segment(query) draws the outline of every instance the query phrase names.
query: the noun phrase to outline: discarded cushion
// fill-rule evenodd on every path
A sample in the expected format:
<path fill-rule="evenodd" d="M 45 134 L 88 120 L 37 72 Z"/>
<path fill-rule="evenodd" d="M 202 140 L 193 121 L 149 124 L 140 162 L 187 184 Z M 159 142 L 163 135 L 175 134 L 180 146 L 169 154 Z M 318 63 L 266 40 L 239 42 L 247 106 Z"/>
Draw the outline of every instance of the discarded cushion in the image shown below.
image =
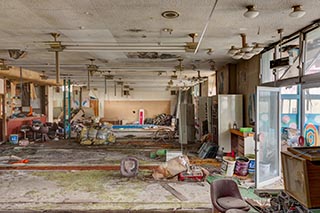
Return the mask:
<path fill-rule="evenodd" d="M 247 207 L 249 205 L 246 202 L 240 199 L 234 197 L 228 196 L 226 197 L 222 197 L 217 199 L 217 203 L 222 207 L 225 209 L 239 209 Z"/>
<path fill-rule="evenodd" d="M 130 177 L 136 176 L 138 173 L 139 163 L 137 159 L 133 157 L 127 157 L 123 159 L 122 159 L 120 167 L 120 171 L 123 176 Z"/>

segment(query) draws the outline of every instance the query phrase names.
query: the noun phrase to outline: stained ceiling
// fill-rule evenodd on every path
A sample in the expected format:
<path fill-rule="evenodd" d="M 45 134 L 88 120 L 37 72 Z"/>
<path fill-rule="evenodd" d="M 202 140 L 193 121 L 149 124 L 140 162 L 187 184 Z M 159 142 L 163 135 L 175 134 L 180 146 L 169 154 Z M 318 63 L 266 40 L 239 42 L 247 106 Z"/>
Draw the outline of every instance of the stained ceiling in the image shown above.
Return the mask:
<path fill-rule="evenodd" d="M 283 36 L 288 35 L 310 24 L 319 18 L 320 0 L 225 0 L 218 0 L 217 4 L 200 45 L 197 54 L 193 51 L 185 52 L 186 42 L 193 42 L 190 33 L 199 33 L 194 42 L 198 42 L 207 22 L 215 1 L 213 0 L 86 0 L 0 0 L 0 58 L 5 59 L 7 64 L 18 66 L 40 72 L 44 71 L 50 78 L 55 79 L 55 53 L 48 50 L 53 39 L 50 33 L 55 32 L 60 34 L 59 41 L 66 46 L 60 54 L 62 79 L 65 75 L 80 84 L 86 84 L 87 78 L 87 66 L 91 63 L 98 66 L 99 72 L 94 72 L 91 78 L 91 86 L 103 88 L 104 84 L 104 75 L 112 75 L 114 79 L 108 79 L 111 84 L 120 80 L 137 88 L 154 88 L 165 89 L 175 71 L 179 79 L 186 79 L 197 76 L 200 69 L 200 76 L 207 76 L 213 73 L 214 66 L 219 67 L 227 63 L 236 63 L 236 61 L 226 54 L 231 45 L 242 47 L 240 33 L 246 33 L 249 45 L 255 42 L 267 45 L 280 39 L 276 29 L 284 28 Z M 298 20 L 289 16 L 293 5 L 301 5 L 307 14 Z M 249 19 L 243 16 L 247 5 L 255 5 L 260 14 L 255 19 Z M 23 58 L 15 59 L 11 58 L 8 53 L 8 49 L 17 49 L 28 52 Z M 177 11 L 179 15 L 176 19 L 167 19 L 160 15 L 165 11 Z M 184 66 L 179 66 L 179 57 L 184 60 L 180 63 Z M 92 63 L 89 59 L 96 59 Z"/>

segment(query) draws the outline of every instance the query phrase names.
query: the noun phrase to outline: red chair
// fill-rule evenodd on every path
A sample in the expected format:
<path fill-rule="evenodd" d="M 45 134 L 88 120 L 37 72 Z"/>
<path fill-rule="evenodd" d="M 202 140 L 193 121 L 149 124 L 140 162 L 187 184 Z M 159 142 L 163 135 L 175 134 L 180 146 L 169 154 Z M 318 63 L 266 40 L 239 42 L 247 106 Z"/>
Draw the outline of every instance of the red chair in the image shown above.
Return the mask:
<path fill-rule="evenodd" d="M 228 210 L 235 209 L 244 211 L 248 211 L 250 210 L 250 206 L 244 201 L 241 195 L 238 187 L 236 183 L 231 179 L 218 179 L 220 180 L 216 180 L 211 183 L 210 191 L 211 199 L 213 206 L 213 212 L 225 212 Z"/>

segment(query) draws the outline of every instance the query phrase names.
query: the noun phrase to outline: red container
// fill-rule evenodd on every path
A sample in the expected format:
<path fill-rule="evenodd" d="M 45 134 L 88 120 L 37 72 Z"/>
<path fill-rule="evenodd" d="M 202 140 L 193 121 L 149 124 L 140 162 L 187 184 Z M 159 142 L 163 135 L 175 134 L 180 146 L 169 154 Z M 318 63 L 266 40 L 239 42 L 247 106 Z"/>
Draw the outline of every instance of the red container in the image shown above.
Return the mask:
<path fill-rule="evenodd" d="M 234 173 L 237 175 L 242 176 L 246 176 L 248 173 L 249 159 L 247 158 L 240 158 L 236 160 L 236 163 Z"/>

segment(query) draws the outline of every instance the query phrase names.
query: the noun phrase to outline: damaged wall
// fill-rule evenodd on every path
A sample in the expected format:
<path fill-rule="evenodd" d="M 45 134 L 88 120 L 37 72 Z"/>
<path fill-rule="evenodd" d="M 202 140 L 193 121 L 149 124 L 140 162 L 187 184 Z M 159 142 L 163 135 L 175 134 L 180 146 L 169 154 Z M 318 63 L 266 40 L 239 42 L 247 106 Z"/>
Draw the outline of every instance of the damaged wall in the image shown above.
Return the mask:
<path fill-rule="evenodd" d="M 258 55 L 249 60 L 241 60 L 237 65 L 237 93 L 242 94 L 243 94 L 243 100 L 244 106 L 243 104 L 244 112 L 244 125 L 247 126 L 253 126 L 253 123 L 250 122 L 249 113 L 249 97 L 255 94 L 256 86 L 258 86 L 260 81 L 259 82 L 260 64 L 260 56 Z"/>
<path fill-rule="evenodd" d="M 163 113 L 170 114 L 170 101 L 137 101 L 131 100 L 129 101 L 105 101 L 104 116 L 105 114 L 104 118 L 108 121 L 114 121 L 123 120 L 125 124 L 126 123 L 133 123 L 138 121 L 139 108 L 140 109 L 144 109 L 145 114 L 145 118 L 153 118 L 159 114 Z"/>
<path fill-rule="evenodd" d="M 124 105 L 119 107 L 123 109 L 128 106 L 128 101 L 164 101 L 166 103 L 165 106 L 161 105 L 162 107 L 166 107 L 162 110 L 158 110 L 150 115 L 152 115 L 156 113 L 160 114 L 161 113 L 173 114 L 175 110 L 177 95 L 170 95 L 170 91 L 161 90 L 156 88 L 152 88 L 147 91 L 142 88 L 136 88 L 132 91 L 130 91 L 130 96 L 122 95 L 121 92 L 121 88 L 117 87 L 116 93 L 114 92 L 114 88 L 109 87 L 106 94 L 104 93 L 104 89 L 92 90 L 90 91 L 83 89 L 82 96 L 82 105 L 89 107 L 90 97 L 98 98 L 99 102 L 99 117 L 110 118 L 113 120 L 116 119 L 121 118 L 121 120 L 126 120 L 126 118 L 122 118 L 125 116 L 115 116 L 113 119 L 109 116 L 106 117 L 104 113 L 106 112 L 105 103 L 107 102 L 111 103 L 115 101 L 123 104 Z M 52 96 L 53 102 L 53 108 L 63 108 L 63 93 L 60 89 L 60 92 L 56 92 L 54 88 Z M 79 105 L 79 103 L 75 103 L 79 98 L 74 98 L 74 94 L 72 94 L 72 107 L 75 107 Z M 129 113 L 130 120 L 136 119 L 131 115 L 132 111 L 131 109 L 126 113 Z M 167 107 L 167 103 L 169 103 L 169 107 Z M 148 102 L 144 103 L 148 105 Z M 146 105 L 145 107 L 151 107 Z"/>

